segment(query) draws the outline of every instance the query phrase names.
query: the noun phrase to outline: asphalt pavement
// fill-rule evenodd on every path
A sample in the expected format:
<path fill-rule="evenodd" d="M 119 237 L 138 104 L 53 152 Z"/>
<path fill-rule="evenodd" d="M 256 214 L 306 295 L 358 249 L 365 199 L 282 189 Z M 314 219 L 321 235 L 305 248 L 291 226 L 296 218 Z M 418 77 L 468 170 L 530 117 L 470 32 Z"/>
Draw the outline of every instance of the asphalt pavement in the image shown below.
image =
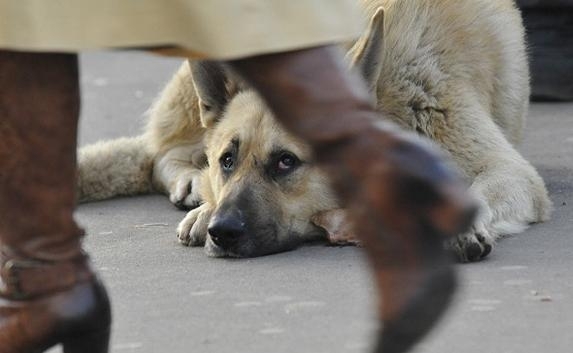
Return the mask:
<path fill-rule="evenodd" d="M 331 353 L 368 352 L 376 326 L 373 289 L 361 250 L 353 247 L 305 246 L 290 252 L 252 259 L 209 259 L 200 248 L 183 247 L 176 242 L 175 229 L 184 212 L 177 210 L 163 195 L 148 195 L 80 205 L 76 218 L 87 230 L 86 245 L 112 296 L 114 317 L 112 352 L 170 353 L 197 352 L 238 353 L 327 352 Z M 423 353 L 541 353 L 573 353 L 573 104 L 534 104 L 531 108 L 522 152 L 537 167 L 547 184 L 555 209 L 549 222 L 533 226 L 522 234 L 503 239 L 485 261 L 457 266 L 461 285 L 454 302 L 443 321 L 414 351 Z M 133 52 L 84 53 L 81 57 L 83 107 L 79 141 L 83 145 L 104 139 L 140 134 L 145 121 L 145 111 L 179 64 L 180 60 Z"/>

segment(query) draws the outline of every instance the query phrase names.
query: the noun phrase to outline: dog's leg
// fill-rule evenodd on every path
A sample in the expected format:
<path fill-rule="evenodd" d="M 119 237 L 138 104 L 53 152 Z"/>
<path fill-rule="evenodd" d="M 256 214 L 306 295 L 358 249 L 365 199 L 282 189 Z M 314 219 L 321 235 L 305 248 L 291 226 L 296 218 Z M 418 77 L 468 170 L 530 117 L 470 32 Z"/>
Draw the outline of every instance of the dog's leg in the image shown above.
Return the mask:
<path fill-rule="evenodd" d="M 190 67 L 188 62 L 184 62 L 163 90 L 149 111 L 149 120 L 146 128 L 145 137 L 154 158 L 153 171 L 153 181 L 155 188 L 169 195 L 170 201 L 180 208 L 188 209 L 199 206 L 200 201 L 198 175 L 205 163 L 203 140 L 205 133 L 205 129 L 201 121 L 199 103 L 191 75 Z"/>
<path fill-rule="evenodd" d="M 471 97 L 464 97 L 464 109 L 459 111 L 449 110 L 446 117 L 441 111 L 431 117 L 432 137 L 441 143 L 444 148 L 449 151 L 454 160 L 471 181 L 470 191 L 477 199 L 480 204 L 480 210 L 471 230 L 448 242 L 449 247 L 453 249 L 461 261 L 474 261 L 483 258 L 491 251 L 495 241 L 499 236 L 521 232 L 531 223 L 543 221 L 548 219 L 551 207 L 543 181 L 531 164 L 527 162 L 507 140 L 499 128 L 488 115 L 478 102 Z"/>
<path fill-rule="evenodd" d="M 551 203 L 548 197 L 543 181 L 534 168 L 515 151 L 511 154 L 500 151 L 500 155 L 494 156 L 490 165 L 476 176 L 471 186 L 470 190 L 480 203 L 480 212 L 470 231 L 463 234 L 448 242 L 448 246 L 455 251 L 461 261 L 473 261 L 483 258 L 491 251 L 496 239 L 503 235 L 515 234 L 523 231 L 532 223 L 540 222 L 548 220 L 551 208 Z"/>
<path fill-rule="evenodd" d="M 181 145 L 170 149 L 163 155 L 155 158 L 153 169 L 153 182 L 156 188 L 168 194 L 171 202 L 180 209 L 191 209 L 197 207 L 201 203 L 200 188 L 200 181 L 201 167 L 205 164 L 202 144 L 198 145 Z"/>
<path fill-rule="evenodd" d="M 212 206 L 208 203 L 205 203 L 189 212 L 179 224 L 177 230 L 177 236 L 180 243 L 187 246 L 203 246 L 205 243 L 208 231 L 208 226 L 213 210 Z"/>

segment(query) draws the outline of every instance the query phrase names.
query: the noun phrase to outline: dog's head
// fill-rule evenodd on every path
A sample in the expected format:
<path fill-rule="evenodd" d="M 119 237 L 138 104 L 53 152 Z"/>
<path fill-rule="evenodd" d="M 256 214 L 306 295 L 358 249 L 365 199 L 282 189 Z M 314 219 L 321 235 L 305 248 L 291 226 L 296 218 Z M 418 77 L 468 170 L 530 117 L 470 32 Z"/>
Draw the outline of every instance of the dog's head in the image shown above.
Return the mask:
<path fill-rule="evenodd" d="M 210 217 L 201 217 L 207 224 L 198 228 L 207 229 L 206 250 L 209 255 L 243 257 L 258 256 L 288 250 L 303 242 L 325 236 L 325 230 L 312 222 L 313 216 L 338 207 L 325 175 L 313 164 L 313 157 L 309 146 L 285 131 L 275 120 L 272 114 L 258 95 L 216 62 L 197 62 L 190 65 L 196 93 L 199 98 L 201 121 L 207 131 L 205 142 L 208 164 L 201 183 L 205 209 L 210 213 Z M 377 60 L 381 46 L 382 14 L 381 10 L 373 17 L 368 33 L 350 49 L 351 62 L 367 79 L 374 91 L 379 67 Z"/>
<path fill-rule="evenodd" d="M 288 250 L 302 242 L 317 238 L 324 234 L 320 228 L 312 224 L 311 217 L 320 211 L 337 207 L 325 176 L 313 165 L 311 152 L 308 146 L 288 133 L 280 126 L 255 92 L 247 89 L 236 93 L 226 102 L 224 107 L 209 107 L 206 111 L 220 110 L 221 114 L 215 119 L 204 119 L 210 123 L 205 141 L 208 167 L 203 176 L 202 184 L 204 200 L 212 211 L 207 228 L 206 250 L 210 256 L 230 256 L 243 257 L 258 256 Z"/>

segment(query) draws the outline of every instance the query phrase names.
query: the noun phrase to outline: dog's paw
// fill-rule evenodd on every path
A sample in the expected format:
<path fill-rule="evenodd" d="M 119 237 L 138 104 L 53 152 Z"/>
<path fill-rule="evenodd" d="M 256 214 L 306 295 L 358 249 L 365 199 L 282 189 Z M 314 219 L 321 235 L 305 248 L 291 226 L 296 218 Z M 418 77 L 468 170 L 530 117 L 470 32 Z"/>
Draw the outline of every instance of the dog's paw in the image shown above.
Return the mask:
<path fill-rule="evenodd" d="M 453 252 L 458 261 L 463 262 L 471 262 L 480 261 L 490 254 L 493 249 L 495 242 L 494 237 L 491 237 L 486 231 L 479 232 L 472 229 L 472 230 L 468 232 L 451 239 L 446 242 L 446 248 Z"/>
<path fill-rule="evenodd" d="M 480 261 L 490 254 L 494 247 L 495 241 L 499 235 L 493 231 L 491 227 L 492 217 L 492 212 L 488 205 L 484 202 L 478 199 L 480 205 L 478 214 L 471 228 L 466 232 L 446 241 L 446 249 L 451 250 L 459 262 L 471 262 Z"/>
<path fill-rule="evenodd" d="M 201 204 L 200 187 L 200 175 L 196 172 L 189 173 L 185 173 L 177 177 L 176 181 L 173 184 L 169 191 L 169 199 L 177 208 L 187 210 L 196 208 Z"/>
<path fill-rule="evenodd" d="M 331 210 L 323 211 L 316 214 L 311 217 L 311 222 L 325 231 L 328 242 L 332 245 L 338 246 L 349 245 L 355 245 L 360 246 L 361 244 L 352 228 L 350 221 L 347 216 L 345 210 L 341 209 L 335 209 Z"/>
<path fill-rule="evenodd" d="M 177 237 L 180 244 L 187 246 L 203 246 L 207 237 L 208 227 L 212 212 L 210 205 L 206 203 L 190 211 L 180 223 L 177 228 Z"/>

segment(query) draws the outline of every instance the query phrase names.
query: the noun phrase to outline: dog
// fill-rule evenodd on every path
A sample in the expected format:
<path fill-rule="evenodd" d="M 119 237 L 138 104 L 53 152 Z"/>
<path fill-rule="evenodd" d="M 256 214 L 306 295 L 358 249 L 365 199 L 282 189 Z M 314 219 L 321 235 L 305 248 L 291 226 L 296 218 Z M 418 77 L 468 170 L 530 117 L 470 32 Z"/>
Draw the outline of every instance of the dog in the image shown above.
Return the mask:
<path fill-rule="evenodd" d="M 177 227 L 179 241 L 186 246 L 204 246 L 209 256 L 251 257 L 289 250 L 304 242 L 326 238 L 335 243 L 354 243 L 351 228 L 328 183 L 328 178 L 314 164 L 309 146 L 282 129 L 255 91 L 217 62 L 184 62 L 151 107 L 145 132 L 137 137 L 97 143 L 79 151 L 79 198 L 83 202 L 116 196 L 163 191 L 177 207 L 192 209 Z M 528 67 L 523 25 L 519 11 L 512 0 L 363 0 L 364 11 L 369 22 L 361 38 L 345 47 L 350 68 L 364 77 L 381 117 L 438 144 L 467 181 L 469 190 L 480 205 L 479 213 L 470 231 L 446 242 L 461 261 L 476 261 L 488 256 L 499 236 L 521 232 L 531 224 L 548 220 L 552 208 L 544 183 L 532 165 L 522 157 L 515 147 L 521 140 L 530 95 Z"/>

